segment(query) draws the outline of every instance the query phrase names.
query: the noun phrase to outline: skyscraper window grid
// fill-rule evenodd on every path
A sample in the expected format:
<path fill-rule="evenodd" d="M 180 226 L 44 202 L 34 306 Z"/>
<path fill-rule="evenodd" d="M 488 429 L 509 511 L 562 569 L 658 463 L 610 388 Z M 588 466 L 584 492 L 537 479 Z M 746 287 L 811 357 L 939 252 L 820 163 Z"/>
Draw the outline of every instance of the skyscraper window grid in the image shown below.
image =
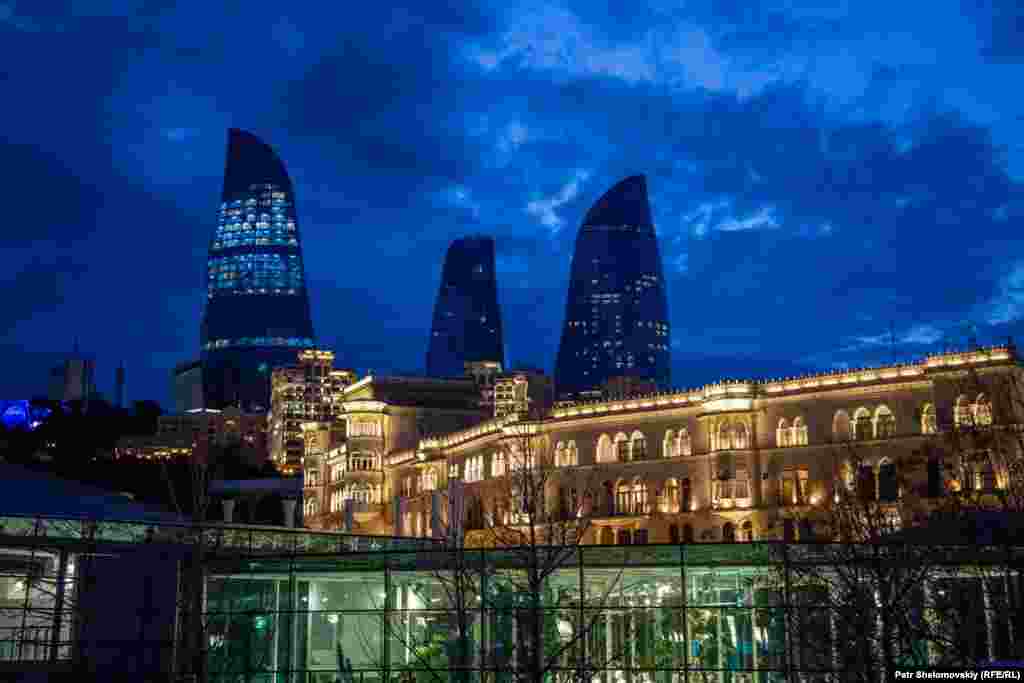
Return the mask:
<path fill-rule="evenodd" d="M 216 228 L 210 242 L 206 280 L 207 297 L 201 330 L 204 395 L 207 407 L 221 408 L 230 405 L 269 407 L 270 370 L 294 362 L 294 349 L 312 347 L 314 338 L 302 258 L 294 188 L 283 162 L 269 145 L 247 131 L 230 129 L 224 183 Z"/>
<path fill-rule="evenodd" d="M 602 196 L 588 212 L 580 228 L 571 269 L 565 323 L 556 366 L 556 385 L 559 396 L 566 398 L 579 392 L 598 388 L 614 376 L 633 376 L 666 388 L 670 378 L 670 333 L 665 286 L 644 176 L 632 176 L 621 181 Z"/>

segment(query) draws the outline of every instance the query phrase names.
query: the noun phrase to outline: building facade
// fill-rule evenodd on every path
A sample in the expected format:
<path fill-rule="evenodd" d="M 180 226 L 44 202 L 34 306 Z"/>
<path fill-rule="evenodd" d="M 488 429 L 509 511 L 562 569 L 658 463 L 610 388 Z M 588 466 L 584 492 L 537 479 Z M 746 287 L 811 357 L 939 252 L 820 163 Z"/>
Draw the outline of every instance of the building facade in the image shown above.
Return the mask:
<path fill-rule="evenodd" d="M 546 509 L 591 519 L 586 543 L 698 542 L 796 538 L 795 518 L 812 516 L 844 487 L 854 487 L 880 501 L 920 500 L 923 508 L 950 489 L 996 490 L 1007 475 L 986 462 L 972 462 L 962 453 L 944 453 L 942 440 L 968 420 L 989 417 L 993 410 L 984 390 L 964 388 L 964 373 L 975 373 L 982 386 L 998 377 L 1019 376 L 1021 370 L 1013 347 L 996 348 L 931 356 L 917 363 L 769 381 L 725 382 L 691 390 L 574 404 L 561 403 L 541 419 L 522 420 L 513 415 L 482 422 L 464 430 L 418 437 L 412 430 L 376 444 L 382 470 L 374 501 L 391 502 L 356 520 L 358 532 L 437 536 L 449 525 L 443 502 L 457 485 L 466 499 L 462 521 L 469 540 L 482 518 L 473 509 L 508 519 L 508 481 L 524 427 L 537 437 L 534 457 L 551 468 L 545 484 Z M 357 416 L 365 433 L 380 433 L 384 424 L 381 413 L 365 412 Z M 896 472 L 896 460 L 927 451 L 933 454 L 915 470 Z M 859 459 L 853 464 L 847 447 L 854 445 Z M 401 422 L 390 422 L 390 429 L 404 429 Z"/>
<path fill-rule="evenodd" d="M 205 407 L 217 409 L 236 404 L 246 410 L 268 410 L 272 368 L 293 362 L 296 349 L 313 347 L 313 329 L 302 257 L 294 188 L 283 163 L 270 147 L 250 133 L 232 128 L 229 132 L 224 186 L 217 225 L 209 250 L 206 305 L 201 326 L 201 346 Z"/>
<path fill-rule="evenodd" d="M 598 389 L 613 376 L 630 376 L 652 381 L 662 390 L 669 388 L 671 343 L 666 287 L 644 176 L 632 176 L 621 181 L 602 196 L 587 213 L 578 232 L 571 268 L 564 325 L 555 368 L 555 386 L 560 398 L 580 397 L 581 392 Z"/>
<path fill-rule="evenodd" d="M 414 454 L 421 438 L 429 434 L 448 433 L 479 423 L 487 417 L 481 410 L 479 388 L 471 378 L 445 379 L 414 377 L 379 377 L 369 376 L 343 389 L 339 398 L 339 410 L 333 422 L 304 422 L 304 518 L 309 528 L 359 530 L 363 533 L 390 533 L 388 509 L 405 484 L 393 480 L 392 460 L 403 461 Z"/>
<path fill-rule="evenodd" d="M 523 369 L 501 375 L 494 380 L 494 418 L 502 418 L 512 415 L 545 415 L 554 403 L 554 388 L 550 377 L 539 370 L 527 370 Z"/>
<path fill-rule="evenodd" d="M 495 247 L 493 238 L 485 236 L 471 236 L 454 241 L 447 250 L 434 312 L 426 362 L 427 375 L 433 377 L 458 377 L 463 375 L 467 363 L 486 361 L 504 365 L 504 355 L 502 321 L 498 302 L 495 269 Z"/>
<path fill-rule="evenodd" d="M 298 352 L 291 365 L 273 369 L 271 379 L 272 391 L 270 419 L 271 458 L 281 473 L 292 474 L 301 469 L 304 450 L 303 423 L 333 423 L 340 409 L 339 399 L 344 388 L 356 381 L 356 374 L 350 370 L 335 369 L 333 351 L 310 349 Z"/>

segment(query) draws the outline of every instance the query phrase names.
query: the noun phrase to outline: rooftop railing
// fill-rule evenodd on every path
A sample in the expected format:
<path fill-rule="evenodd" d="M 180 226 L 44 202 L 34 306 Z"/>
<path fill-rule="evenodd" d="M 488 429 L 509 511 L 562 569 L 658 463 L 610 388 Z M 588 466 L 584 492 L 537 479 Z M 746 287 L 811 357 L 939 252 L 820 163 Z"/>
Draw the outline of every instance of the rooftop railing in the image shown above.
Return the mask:
<path fill-rule="evenodd" d="M 436 539 L 362 535 L 338 532 L 265 526 L 209 523 L 195 524 L 187 522 L 155 522 L 36 516 L 2 515 L 0 519 L 0 538 L 9 537 L 55 541 L 95 543 L 146 543 L 201 544 L 209 551 L 247 554 L 340 553 L 386 551 L 415 551 L 437 549 L 443 545 Z"/>

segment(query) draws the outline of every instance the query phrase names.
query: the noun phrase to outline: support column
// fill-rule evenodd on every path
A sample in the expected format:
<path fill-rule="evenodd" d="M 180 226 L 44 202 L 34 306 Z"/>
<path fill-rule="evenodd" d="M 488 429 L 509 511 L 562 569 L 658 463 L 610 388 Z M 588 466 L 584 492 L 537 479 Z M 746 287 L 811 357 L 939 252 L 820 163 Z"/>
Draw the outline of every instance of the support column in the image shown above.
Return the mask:
<path fill-rule="evenodd" d="M 990 661 L 995 659 L 995 640 L 996 630 L 994 622 L 994 616 L 991 592 L 989 581 L 982 577 L 981 581 L 983 596 L 983 602 L 985 613 L 987 655 Z"/>
<path fill-rule="evenodd" d="M 637 676 L 636 672 L 639 652 L 639 630 L 637 627 L 637 614 L 635 606 L 631 604 L 627 614 L 626 629 L 626 633 L 629 643 L 630 653 L 628 681 L 634 681 Z"/>
<path fill-rule="evenodd" d="M 606 661 L 605 665 L 606 673 L 606 679 L 608 683 L 614 683 L 615 679 L 614 672 L 612 668 L 614 660 L 614 646 L 613 642 L 614 632 L 614 626 L 613 622 L 614 616 L 613 612 L 609 611 L 605 613 L 606 645 Z"/>
<path fill-rule="evenodd" d="M 842 663 L 839 646 L 839 624 L 834 609 L 829 614 L 830 643 L 831 665 L 834 672 L 839 672 L 842 670 L 841 661 Z"/>
<path fill-rule="evenodd" d="M 292 498 L 282 498 L 282 504 L 284 520 L 284 526 L 292 529 L 295 525 L 295 520 L 296 500 Z"/>
<path fill-rule="evenodd" d="M 1014 585 L 1009 567 L 1004 570 L 1004 588 L 1005 600 L 1007 607 L 1007 618 L 1008 640 L 1011 650 L 1011 655 L 1015 654 L 1015 638 L 1014 621 L 1017 611 L 1015 607 L 1017 604 L 1017 596 L 1015 596 Z"/>
<path fill-rule="evenodd" d="M 923 630 L 927 637 L 923 638 L 926 660 L 927 664 L 931 666 L 935 664 L 937 660 L 937 653 L 932 645 L 930 636 L 934 621 L 933 599 L 931 585 L 931 581 L 925 580 L 922 584 L 923 607 L 922 614 Z"/>

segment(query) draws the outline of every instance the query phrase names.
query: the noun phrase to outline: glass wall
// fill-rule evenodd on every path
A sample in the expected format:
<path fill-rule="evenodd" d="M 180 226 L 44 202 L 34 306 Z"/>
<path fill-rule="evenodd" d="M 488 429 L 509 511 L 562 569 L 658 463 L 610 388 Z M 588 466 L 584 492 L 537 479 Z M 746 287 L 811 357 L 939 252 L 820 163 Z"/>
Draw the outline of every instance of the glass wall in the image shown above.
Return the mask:
<path fill-rule="evenodd" d="M 65 552 L 27 548 L 0 548 L 0 662 L 18 661 L 23 662 L 63 661 L 71 658 L 71 644 L 72 609 L 75 598 L 75 555 Z"/>
<path fill-rule="evenodd" d="M 538 550 L 398 552 L 326 557 L 302 557 L 245 564 L 213 562 L 207 585 L 207 620 L 210 625 L 209 680 L 425 683 L 517 683 L 521 681 L 615 683 L 765 683 L 788 680 L 816 681 L 856 665 L 859 654 L 849 645 L 864 634 L 851 631 L 850 621 L 839 618 L 824 582 L 830 570 L 817 583 L 773 560 L 770 544 L 704 544 L 693 546 L 588 547 Z M 912 619 L 892 626 L 893 639 L 910 643 L 891 652 L 893 664 L 935 664 L 945 661 L 904 624 L 937 624 L 933 632 L 957 635 L 947 627 L 969 622 L 979 625 L 967 646 L 978 656 L 1003 650 L 1011 628 L 1004 605 L 1005 582 L 961 576 L 958 569 L 936 583 L 926 610 L 923 590 L 912 591 Z M 887 635 L 877 597 L 866 590 L 866 601 L 849 608 L 873 635 Z M 977 599 L 953 604 L 950 597 L 964 580 Z M 1000 586 L 982 597 L 980 585 Z"/>

